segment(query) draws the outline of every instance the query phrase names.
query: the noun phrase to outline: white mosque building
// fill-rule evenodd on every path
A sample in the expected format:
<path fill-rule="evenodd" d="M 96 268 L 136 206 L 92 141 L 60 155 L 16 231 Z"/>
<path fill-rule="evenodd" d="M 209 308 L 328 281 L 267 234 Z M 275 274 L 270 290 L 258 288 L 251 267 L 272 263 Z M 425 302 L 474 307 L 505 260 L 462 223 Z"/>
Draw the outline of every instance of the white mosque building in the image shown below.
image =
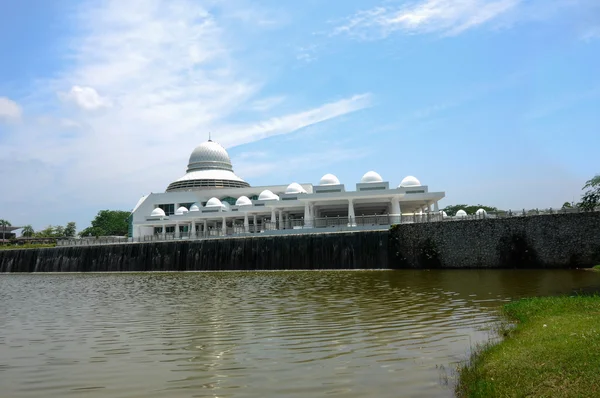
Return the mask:
<path fill-rule="evenodd" d="M 395 189 L 375 171 L 367 171 L 356 185 L 356 190 L 348 190 L 333 174 L 325 174 L 316 186 L 309 183 L 253 187 L 234 173 L 229 155 L 220 144 L 210 140 L 194 149 L 190 157 L 186 174 L 170 184 L 165 193 L 152 193 L 141 198 L 133 210 L 130 219 L 130 235 L 135 240 L 201 238 L 213 236 L 228 236 L 258 234 L 312 233 L 333 230 L 381 229 L 393 224 L 408 222 L 431 212 L 439 213 L 438 202 L 445 196 L 445 192 L 432 192 L 415 177 L 407 175 Z"/>

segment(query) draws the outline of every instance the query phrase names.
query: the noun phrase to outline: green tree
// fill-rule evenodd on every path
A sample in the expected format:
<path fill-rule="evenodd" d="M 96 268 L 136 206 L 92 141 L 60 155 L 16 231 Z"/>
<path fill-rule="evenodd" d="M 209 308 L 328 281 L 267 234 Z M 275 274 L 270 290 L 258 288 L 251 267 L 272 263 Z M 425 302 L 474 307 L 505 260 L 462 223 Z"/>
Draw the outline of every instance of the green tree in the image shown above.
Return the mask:
<path fill-rule="evenodd" d="M 586 211 L 593 211 L 596 207 L 600 206 L 600 175 L 596 175 L 596 176 L 586 182 L 586 183 L 582 189 L 587 190 L 584 194 L 580 203 L 578 203 L 578 207 Z"/>
<path fill-rule="evenodd" d="M 41 238 L 47 238 L 54 237 L 55 231 L 54 227 L 50 225 L 48 226 L 42 230 L 35 233 L 35 236 Z"/>
<path fill-rule="evenodd" d="M 24 237 L 33 237 L 35 233 L 35 232 L 31 225 L 27 225 L 23 227 L 21 235 Z"/>
<path fill-rule="evenodd" d="M 2 219 L 0 219 L 0 227 L 2 227 L 2 240 L 4 244 L 5 239 L 5 235 L 6 231 L 5 228 L 8 227 L 12 226 L 12 225 L 9 221 Z"/>
<path fill-rule="evenodd" d="M 52 236 L 55 237 L 64 237 L 65 235 L 65 227 L 58 225 L 53 227 Z"/>
<path fill-rule="evenodd" d="M 128 222 L 127 220 L 130 214 L 130 211 L 108 210 L 100 210 L 92 222 L 90 227 L 86 228 L 80 232 L 80 236 L 125 236 L 128 232 Z"/>
<path fill-rule="evenodd" d="M 475 205 L 458 204 L 456 205 L 447 206 L 444 210 L 448 216 L 455 216 L 457 211 L 462 209 L 469 214 L 475 214 L 478 209 L 483 209 L 487 212 L 496 212 L 499 210 L 495 207 L 487 206 L 479 204 Z"/>
<path fill-rule="evenodd" d="M 573 207 L 571 203 L 569 202 L 564 202 L 563 206 L 562 204 L 562 209 L 571 209 Z"/>
<path fill-rule="evenodd" d="M 67 237 L 74 237 L 76 233 L 76 223 L 74 222 L 69 222 L 64 229 L 64 236 Z"/>

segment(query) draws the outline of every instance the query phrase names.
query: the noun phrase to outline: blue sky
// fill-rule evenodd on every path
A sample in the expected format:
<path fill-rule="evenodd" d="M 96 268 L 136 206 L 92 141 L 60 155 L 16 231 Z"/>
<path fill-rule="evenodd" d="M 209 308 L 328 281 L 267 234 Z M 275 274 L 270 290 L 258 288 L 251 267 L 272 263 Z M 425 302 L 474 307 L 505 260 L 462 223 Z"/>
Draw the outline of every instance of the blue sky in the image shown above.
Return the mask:
<path fill-rule="evenodd" d="M 0 217 L 19 225 L 32 224 L 35 229 L 75 221 L 82 230 L 100 209 L 130 210 L 144 193 L 163 191 L 170 182 L 184 174 L 190 152 L 212 132 L 214 139 L 228 148 L 236 173 L 254 185 L 317 182 L 323 174 L 334 173 L 350 188 L 371 169 L 396 186 L 405 175 L 415 175 L 432 190 L 447 192 L 443 204 L 480 203 L 507 209 L 560 207 L 564 201 L 579 200 L 583 183 L 599 171 L 598 150 L 600 143 L 600 4 L 595 0 L 360 0 L 328 1 L 172 0 L 90 1 L 0 0 L 0 185 Z"/>

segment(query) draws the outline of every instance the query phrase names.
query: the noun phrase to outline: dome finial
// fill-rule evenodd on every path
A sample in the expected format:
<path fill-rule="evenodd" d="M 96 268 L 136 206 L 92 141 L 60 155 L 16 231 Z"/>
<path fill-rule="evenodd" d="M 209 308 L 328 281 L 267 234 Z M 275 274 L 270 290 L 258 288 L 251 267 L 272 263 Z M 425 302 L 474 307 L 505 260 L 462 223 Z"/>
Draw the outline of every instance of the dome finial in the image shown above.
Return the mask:
<path fill-rule="evenodd" d="M 208 141 L 211 142 L 212 142 L 211 137 L 211 133 L 209 130 L 209 137 Z"/>

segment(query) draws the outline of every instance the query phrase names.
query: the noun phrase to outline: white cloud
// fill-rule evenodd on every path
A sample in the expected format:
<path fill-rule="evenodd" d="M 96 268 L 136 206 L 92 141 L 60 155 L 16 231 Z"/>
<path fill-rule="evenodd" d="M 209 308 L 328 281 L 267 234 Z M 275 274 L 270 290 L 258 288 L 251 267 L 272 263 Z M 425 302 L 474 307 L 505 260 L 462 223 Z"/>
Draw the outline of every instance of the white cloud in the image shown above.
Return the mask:
<path fill-rule="evenodd" d="M 262 112 L 270 110 L 284 101 L 285 101 L 285 96 L 272 96 L 274 97 L 269 97 L 261 99 L 258 99 L 252 102 L 249 107 L 251 110 L 256 111 Z"/>
<path fill-rule="evenodd" d="M 222 142 L 226 145 L 231 146 L 244 144 L 272 136 L 289 133 L 314 124 L 336 117 L 363 109 L 370 106 L 371 100 L 370 94 L 363 94 L 340 100 L 301 112 L 273 118 L 256 124 L 237 126 L 228 126 L 225 131 L 225 136 Z"/>
<path fill-rule="evenodd" d="M 110 101 L 106 98 L 101 97 L 95 89 L 91 87 L 81 87 L 76 85 L 72 87 L 68 93 L 59 93 L 59 96 L 63 101 L 72 102 L 82 109 L 89 110 L 95 110 L 97 109 L 111 106 Z"/>
<path fill-rule="evenodd" d="M 345 24 L 336 28 L 332 34 L 345 34 L 366 39 L 386 37 L 397 31 L 408 34 L 429 33 L 439 33 L 447 35 L 455 35 L 472 28 L 488 23 L 516 7 L 522 0 L 424 0 L 399 7 L 376 7 L 372 9 L 360 11 L 348 19 Z"/>
<path fill-rule="evenodd" d="M 0 97 L 0 121 L 4 119 L 5 120 L 12 121 L 19 120 L 22 114 L 22 110 L 20 106 L 15 102 L 5 97 Z"/>
<path fill-rule="evenodd" d="M 75 17 L 77 33 L 69 43 L 67 54 L 60 54 L 69 60 L 61 73 L 37 87 L 36 103 L 45 101 L 48 109 L 55 109 L 56 94 L 86 110 L 103 108 L 101 112 L 79 112 L 68 107 L 52 114 L 52 123 L 41 128 L 33 122 L 16 136 L 11 145 L 0 148 L 0 158 L 19 158 L 41 165 L 55 176 L 54 196 L 68 193 L 69 201 L 92 207 L 123 203 L 131 207 L 142 193 L 164 190 L 169 183 L 184 173 L 187 160 L 192 149 L 206 139 L 209 131 L 224 145 L 230 147 L 293 131 L 367 107 L 371 103 L 369 94 L 350 96 L 325 104 L 317 103 L 281 114 L 274 113 L 278 98 L 261 96 L 261 89 L 270 77 L 261 75 L 259 66 L 244 63 L 235 51 L 246 39 L 242 31 L 224 31 L 220 18 L 224 18 L 213 1 L 172 0 L 108 0 L 102 2 L 86 1 Z M 264 116 L 254 121 L 234 122 L 238 112 L 247 112 L 252 106 L 264 108 Z M 16 193 L 22 180 L 16 172 L 7 188 Z M 12 198 L 18 200 L 33 196 L 41 198 L 48 193 L 28 191 L 26 196 Z M 57 121 L 68 120 L 67 126 Z"/>

